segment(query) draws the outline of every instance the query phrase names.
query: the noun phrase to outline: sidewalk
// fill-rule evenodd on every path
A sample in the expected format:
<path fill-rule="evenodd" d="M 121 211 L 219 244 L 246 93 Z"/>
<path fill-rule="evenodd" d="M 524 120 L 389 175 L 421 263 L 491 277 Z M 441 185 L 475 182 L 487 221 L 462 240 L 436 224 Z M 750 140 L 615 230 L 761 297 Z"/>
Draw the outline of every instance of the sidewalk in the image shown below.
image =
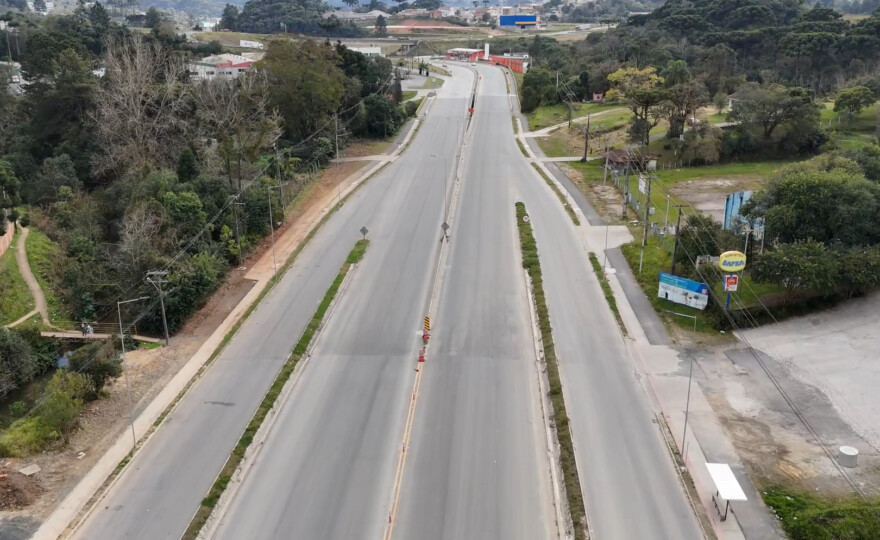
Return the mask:
<path fill-rule="evenodd" d="M 619 247 L 633 239 L 625 226 L 607 226 L 582 193 L 567 176 L 550 163 L 545 164 L 540 158 L 543 152 L 528 143 L 528 135 L 520 126 L 517 137 L 523 142 L 531 160 L 558 182 L 570 204 L 585 218 L 578 227 L 585 249 L 596 254 L 601 264 L 607 256 L 607 277 L 618 306 L 627 334 L 625 341 L 635 369 L 644 375 L 645 389 L 657 414 L 662 415 L 691 476 L 699 500 L 715 534 L 720 540 L 761 539 L 784 540 L 775 518 L 767 508 L 746 474 L 745 469 L 698 383 L 691 381 L 689 403 L 688 396 L 690 358 L 673 348 L 663 324 L 639 286 Z M 721 522 L 713 502 L 714 484 L 705 465 L 707 463 L 729 463 L 748 498 L 748 502 L 731 502 L 731 512 L 726 521 Z M 685 412 L 688 408 L 687 431 L 685 436 Z M 516 116 L 515 121 L 521 124 L 521 116 Z"/>
<path fill-rule="evenodd" d="M 154 399 L 150 402 L 133 422 L 139 447 L 147 443 L 157 421 L 175 401 L 222 345 L 225 337 L 245 316 L 271 282 L 274 272 L 273 251 L 268 249 L 259 260 L 251 267 L 245 277 L 257 282 L 225 318 L 221 324 Z M 112 483 L 114 473 L 123 470 L 120 466 L 128 457 L 132 449 L 132 439 L 129 431 L 125 429 L 90 471 L 83 477 L 43 523 L 34 535 L 32 540 L 54 540 L 70 531 L 77 521 L 83 517 L 82 513 L 97 494 Z M 417 118 L 399 144 L 393 146 L 392 158 L 388 161 L 378 162 L 363 172 L 357 172 L 342 183 L 339 191 L 331 190 L 314 206 L 313 210 L 302 215 L 275 242 L 275 256 L 281 266 L 286 262 L 313 229 L 321 224 L 323 219 L 332 211 L 338 200 L 344 198 L 390 162 L 397 158 L 416 132 L 421 118 Z"/>

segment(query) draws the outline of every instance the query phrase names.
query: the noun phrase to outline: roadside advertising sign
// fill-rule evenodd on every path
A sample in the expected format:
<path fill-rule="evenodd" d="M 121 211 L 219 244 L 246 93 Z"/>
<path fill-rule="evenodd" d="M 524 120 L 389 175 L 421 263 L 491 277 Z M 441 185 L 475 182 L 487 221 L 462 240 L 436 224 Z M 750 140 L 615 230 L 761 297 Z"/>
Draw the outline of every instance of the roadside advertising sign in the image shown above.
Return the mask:
<path fill-rule="evenodd" d="M 728 292 L 735 292 L 737 289 L 739 276 L 733 274 L 730 275 L 724 276 L 724 290 Z"/>
<path fill-rule="evenodd" d="M 666 299 L 673 302 L 685 305 L 701 310 L 707 307 L 709 290 L 706 284 L 684 278 L 660 272 L 659 276 L 658 297 Z"/>
<path fill-rule="evenodd" d="M 746 264 L 746 256 L 742 252 L 736 251 L 728 251 L 720 254 L 718 265 L 721 270 L 727 272 L 738 272 L 743 270 Z"/>

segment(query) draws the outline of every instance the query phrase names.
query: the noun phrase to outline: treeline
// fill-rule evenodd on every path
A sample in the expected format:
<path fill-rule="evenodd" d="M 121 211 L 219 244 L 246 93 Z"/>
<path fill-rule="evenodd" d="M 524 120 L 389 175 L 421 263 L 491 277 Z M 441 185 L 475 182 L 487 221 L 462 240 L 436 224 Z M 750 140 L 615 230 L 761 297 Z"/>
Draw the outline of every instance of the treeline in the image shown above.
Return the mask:
<path fill-rule="evenodd" d="M 23 78 L 22 95 L 0 92 L 0 182 L 4 187 L 6 213 L 15 220 L 14 208 L 25 204 L 27 218 L 62 246 L 53 281 L 73 321 L 98 321 L 114 314 L 117 299 L 156 295 L 145 279 L 147 271 L 167 269 L 167 311 L 169 328 L 174 332 L 220 283 L 229 267 L 237 264 L 270 231 L 268 186 L 285 183 L 285 197 L 294 197 L 308 179 L 306 172 L 325 164 L 353 137 L 394 134 L 415 105 L 397 106 L 401 93 L 390 62 L 383 58 L 367 58 L 338 44 L 275 40 L 256 69 L 233 80 L 194 81 L 187 69 L 188 51 L 153 34 L 135 35 L 109 22 L 99 3 L 70 15 L 39 20 L 19 47 Z M 159 332 L 161 324 L 157 307 L 138 323 L 139 330 Z M 280 193 L 272 191 L 273 216 L 282 216 Z M 152 304 L 130 305 L 133 315 Z"/>
<path fill-rule="evenodd" d="M 220 23 L 220 28 L 236 31 L 267 34 L 274 33 L 299 33 L 316 36 L 345 37 L 359 37 L 368 33 L 351 21 L 342 21 L 335 16 L 324 19 L 322 14 L 331 10 L 330 6 L 319 0 L 248 0 L 241 9 L 232 4 L 226 4 Z"/>

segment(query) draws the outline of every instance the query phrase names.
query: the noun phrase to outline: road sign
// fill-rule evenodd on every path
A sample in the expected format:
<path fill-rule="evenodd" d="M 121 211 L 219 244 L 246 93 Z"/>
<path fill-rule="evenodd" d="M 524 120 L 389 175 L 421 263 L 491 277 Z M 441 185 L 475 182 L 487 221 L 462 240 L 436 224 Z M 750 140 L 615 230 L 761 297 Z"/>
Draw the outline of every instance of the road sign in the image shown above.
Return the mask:
<path fill-rule="evenodd" d="M 364 238 L 365 240 L 367 233 L 368 235 L 368 230 L 365 226 L 361 228 L 360 231 Z"/>
<path fill-rule="evenodd" d="M 450 228 L 449 224 L 445 222 L 443 222 L 441 226 L 441 229 L 445 232 Z"/>
<path fill-rule="evenodd" d="M 524 223 L 525 221 L 527 224 L 530 220 L 529 216 L 528 215 L 524 215 L 522 219 Z"/>
<path fill-rule="evenodd" d="M 725 276 L 724 283 L 724 290 L 730 292 L 735 292 L 737 289 L 739 276 L 735 275 L 729 275 Z"/>
<path fill-rule="evenodd" d="M 430 331 L 430 317 L 425 317 L 424 320 L 424 329 L 426 332 Z"/>
<path fill-rule="evenodd" d="M 646 184 L 647 182 L 645 177 L 640 175 L 638 181 L 638 189 L 640 193 L 645 194 L 646 190 Z"/>

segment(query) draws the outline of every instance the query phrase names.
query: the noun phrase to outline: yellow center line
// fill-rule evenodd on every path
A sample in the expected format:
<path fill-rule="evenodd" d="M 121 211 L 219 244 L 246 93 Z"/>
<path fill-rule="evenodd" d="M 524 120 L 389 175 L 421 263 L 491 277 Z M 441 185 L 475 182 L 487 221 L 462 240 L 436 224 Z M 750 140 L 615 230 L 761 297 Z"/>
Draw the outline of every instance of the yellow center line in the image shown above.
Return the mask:
<path fill-rule="evenodd" d="M 418 363 L 406 423 L 394 481 L 391 509 L 389 513 L 389 520 L 383 536 L 383 540 L 389 540 L 392 538 L 401 487 L 413 422 L 419 391 L 422 372 L 426 364 L 423 362 Z"/>

